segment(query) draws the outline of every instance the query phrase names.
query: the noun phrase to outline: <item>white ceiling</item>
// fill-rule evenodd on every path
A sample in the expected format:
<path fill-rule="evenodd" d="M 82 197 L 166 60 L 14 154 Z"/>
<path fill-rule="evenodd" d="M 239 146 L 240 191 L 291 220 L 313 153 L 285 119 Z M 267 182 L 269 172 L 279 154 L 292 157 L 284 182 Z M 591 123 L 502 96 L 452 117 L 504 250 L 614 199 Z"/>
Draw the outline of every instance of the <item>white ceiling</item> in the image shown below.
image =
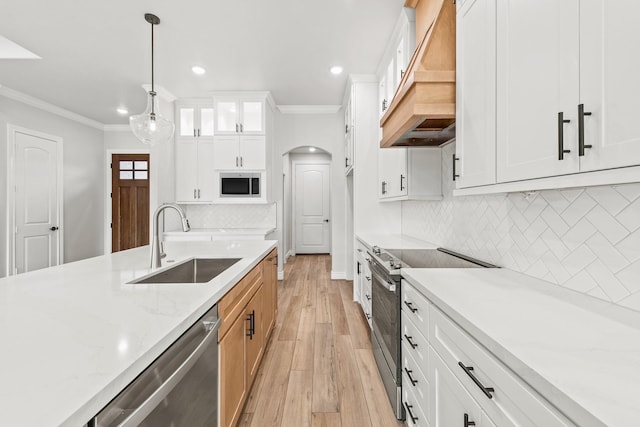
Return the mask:
<path fill-rule="evenodd" d="M 149 12 L 159 16 L 161 24 L 155 28 L 156 44 L 156 82 L 178 97 L 202 97 L 214 90 L 270 90 L 279 105 L 341 105 L 347 74 L 374 74 L 404 2 L 400 0 L 151 0 L 4 0 L 0 17 L 0 34 L 43 59 L 0 59 L 0 84 L 35 97 L 106 124 L 127 123 L 128 119 L 115 113 L 116 106 L 126 106 L 132 114 L 142 111 L 147 103 L 141 84 L 150 82 L 150 25 L 144 19 L 144 13 Z M 344 73 L 337 77 L 330 74 L 328 69 L 335 64 L 344 66 Z M 203 76 L 195 76 L 190 69 L 195 64 L 205 67 L 208 72 Z"/>

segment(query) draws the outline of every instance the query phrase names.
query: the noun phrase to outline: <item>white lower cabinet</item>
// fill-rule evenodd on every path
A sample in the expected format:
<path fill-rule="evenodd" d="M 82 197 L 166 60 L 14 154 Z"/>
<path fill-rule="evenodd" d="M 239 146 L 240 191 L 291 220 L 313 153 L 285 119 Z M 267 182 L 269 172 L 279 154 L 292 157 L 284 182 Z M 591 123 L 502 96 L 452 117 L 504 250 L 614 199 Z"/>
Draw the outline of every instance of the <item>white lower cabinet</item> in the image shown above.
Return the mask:
<path fill-rule="evenodd" d="M 368 256 L 363 249 L 357 249 L 357 255 L 358 271 L 357 269 L 358 293 L 356 296 L 360 303 L 370 329 L 372 325 L 372 317 L 371 313 L 372 301 L 372 278 L 368 260 Z"/>
<path fill-rule="evenodd" d="M 566 427 L 575 425 L 539 394 L 502 363 L 407 281 L 402 280 L 403 302 L 401 313 L 401 335 L 403 379 L 403 398 L 412 406 L 413 415 L 419 419 L 414 423 L 407 412 L 407 425 L 429 425 L 433 427 L 467 426 L 484 427 L 489 426 Z M 428 424 L 421 423 L 420 416 L 428 418 Z"/>

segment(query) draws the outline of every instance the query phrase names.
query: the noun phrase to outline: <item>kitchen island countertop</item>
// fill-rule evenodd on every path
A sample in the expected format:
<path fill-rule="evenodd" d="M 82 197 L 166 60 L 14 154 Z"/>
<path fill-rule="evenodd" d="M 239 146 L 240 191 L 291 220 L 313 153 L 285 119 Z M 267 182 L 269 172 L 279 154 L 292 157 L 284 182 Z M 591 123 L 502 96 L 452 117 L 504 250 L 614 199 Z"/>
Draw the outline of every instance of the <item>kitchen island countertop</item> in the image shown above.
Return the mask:
<path fill-rule="evenodd" d="M 127 284 L 132 280 L 150 274 L 148 246 L 0 279 L 0 339 L 2 343 L 0 354 L 0 410 L 2 425 L 15 426 L 47 425 L 82 426 L 139 374 L 276 246 L 276 241 L 228 241 L 167 243 L 163 266 L 196 256 L 207 258 L 243 258 L 206 284 Z"/>

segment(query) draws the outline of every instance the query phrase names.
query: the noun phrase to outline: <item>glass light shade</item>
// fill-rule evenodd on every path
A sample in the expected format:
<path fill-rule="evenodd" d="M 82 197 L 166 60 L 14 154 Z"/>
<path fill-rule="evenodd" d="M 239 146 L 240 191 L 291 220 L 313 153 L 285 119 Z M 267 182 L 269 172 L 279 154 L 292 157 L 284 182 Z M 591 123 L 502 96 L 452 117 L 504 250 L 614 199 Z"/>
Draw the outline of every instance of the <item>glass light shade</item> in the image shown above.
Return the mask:
<path fill-rule="evenodd" d="M 153 145 L 159 142 L 168 142 L 173 135 L 175 126 L 172 122 L 162 117 L 159 113 L 159 108 L 155 93 L 149 92 L 147 107 L 143 113 L 130 116 L 129 120 L 131 130 L 137 138 L 145 144 Z"/>

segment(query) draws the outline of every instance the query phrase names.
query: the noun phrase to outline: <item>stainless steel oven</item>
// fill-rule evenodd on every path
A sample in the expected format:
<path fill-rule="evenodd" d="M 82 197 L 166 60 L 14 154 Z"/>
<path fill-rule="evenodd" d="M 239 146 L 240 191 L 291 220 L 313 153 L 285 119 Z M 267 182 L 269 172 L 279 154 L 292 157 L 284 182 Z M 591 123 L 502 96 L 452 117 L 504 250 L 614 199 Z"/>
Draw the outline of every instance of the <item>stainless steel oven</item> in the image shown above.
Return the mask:
<path fill-rule="evenodd" d="M 217 306 L 214 306 L 103 409 L 88 423 L 88 427 L 135 426 L 155 427 L 160 426 L 191 426 L 214 427 L 218 425 L 218 330 L 220 323 L 217 314 Z"/>
<path fill-rule="evenodd" d="M 371 339 L 374 356 L 389 399 L 397 419 L 404 419 L 404 411 L 401 401 L 401 368 L 400 363 L 401 359 L 400 350 L 400 306 L 401 302 L 400 289 L 400 280 L 399 269 L 397 275 L 389 274 L 385 266 L 381 264 L 379 257 L 370 254 L 370 266 L 372 277 L 372 330 Z"/>

